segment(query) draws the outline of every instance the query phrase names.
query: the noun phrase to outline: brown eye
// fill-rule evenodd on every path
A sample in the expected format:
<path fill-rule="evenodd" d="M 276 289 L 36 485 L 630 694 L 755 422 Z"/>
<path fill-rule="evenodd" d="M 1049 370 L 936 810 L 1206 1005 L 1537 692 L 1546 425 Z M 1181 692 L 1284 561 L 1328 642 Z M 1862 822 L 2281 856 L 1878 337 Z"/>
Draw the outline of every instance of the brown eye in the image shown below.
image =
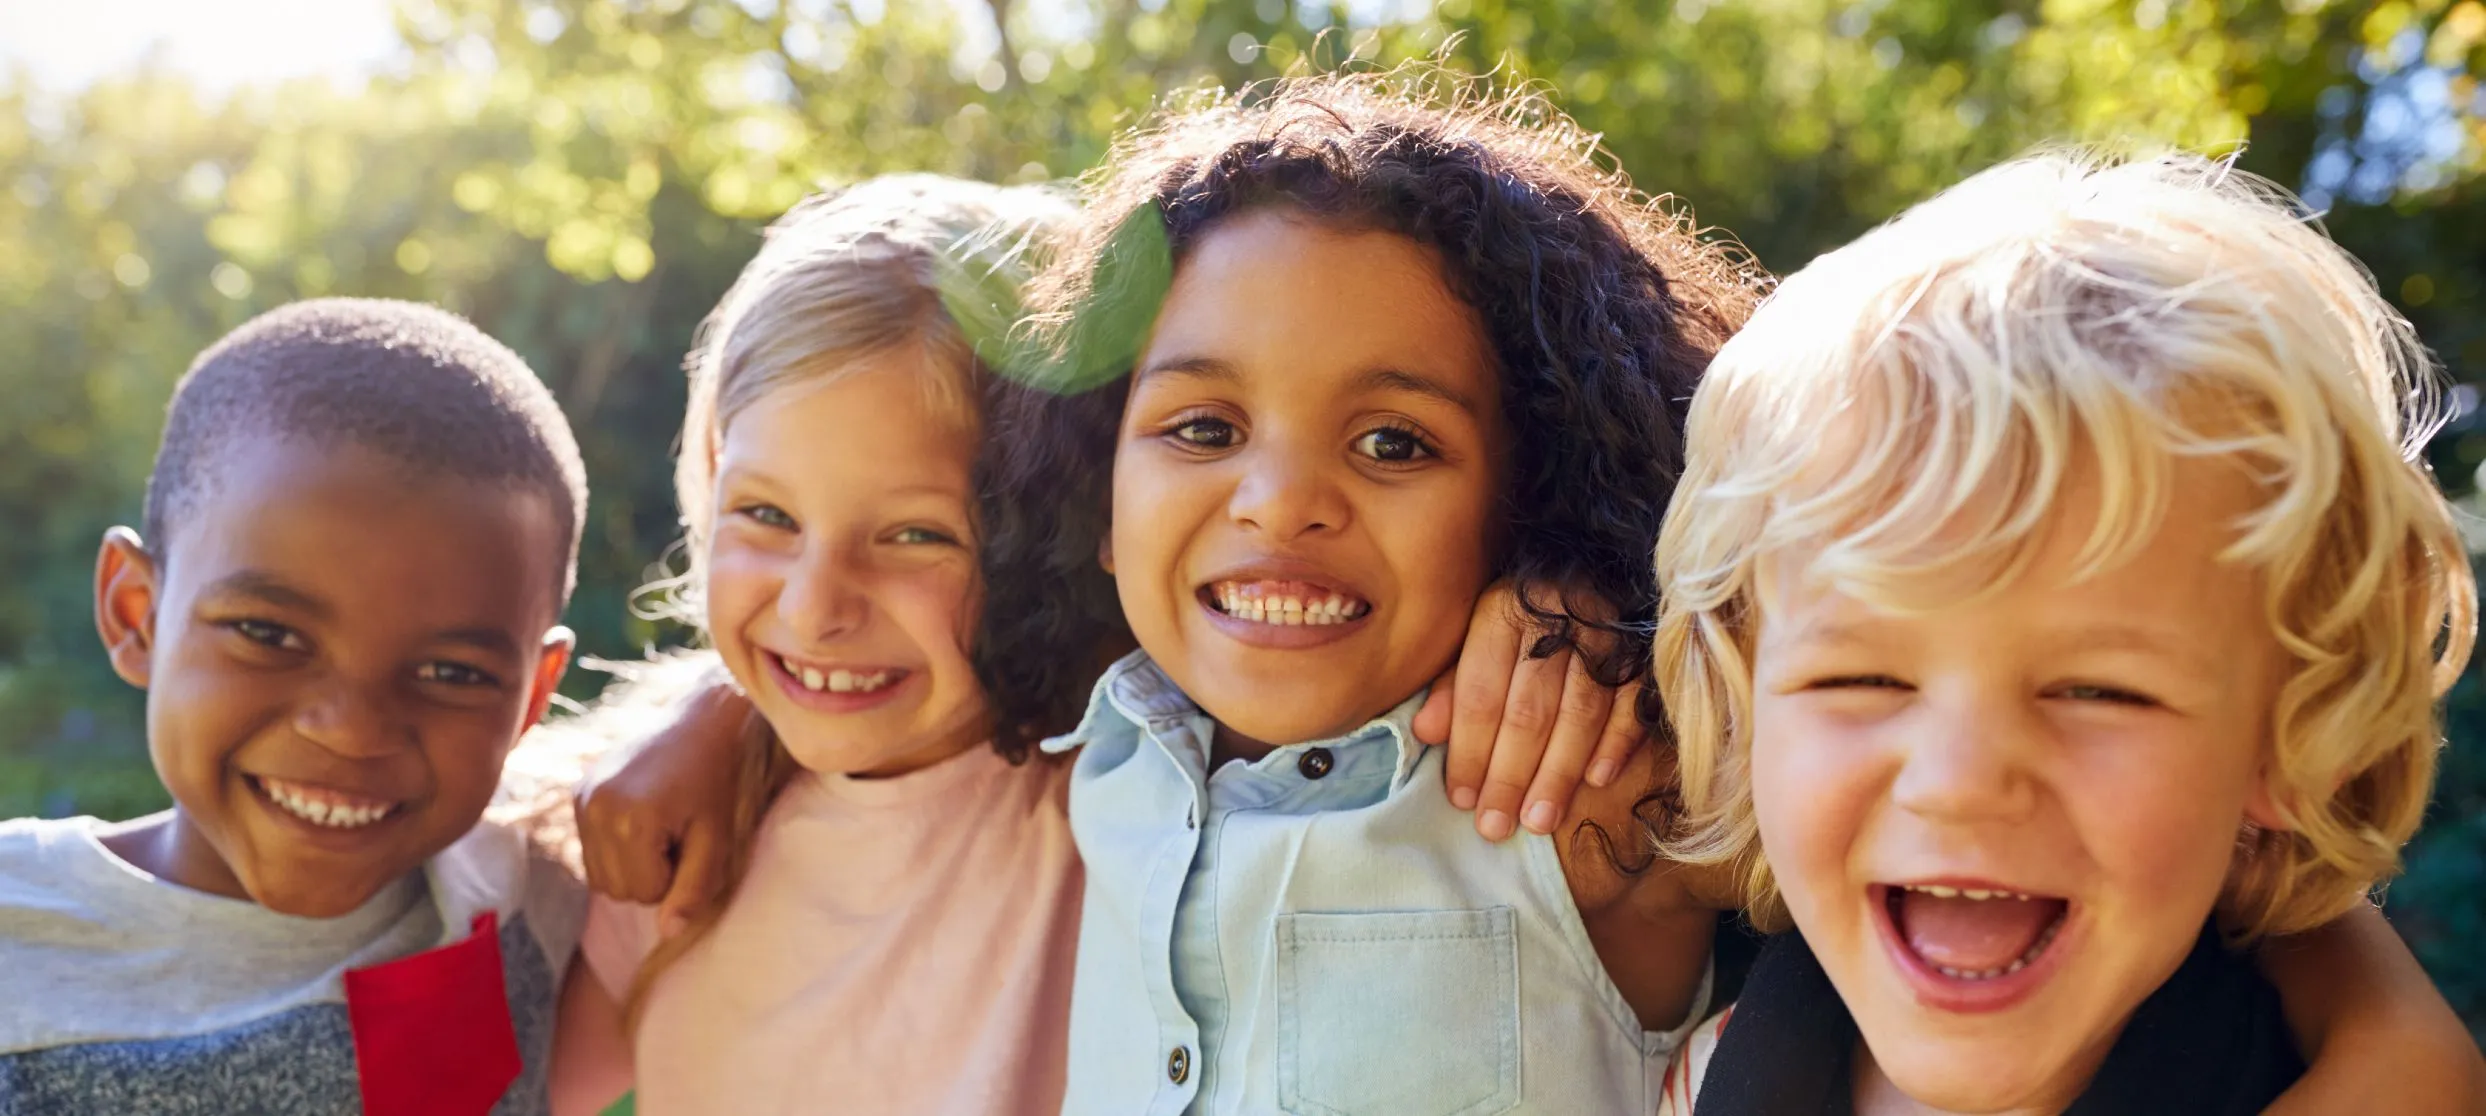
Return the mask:
<path fill-rule="evenodd" d="M 1385 426 L 1365 433 L 1355 441 L 1356 451 L 1377 461 L 1399 463 L 1410 462 L 1435 455 L 1435 451 L 1414 432 L 1402 428 Z"/>
<path fill-rule="evenodd" d="M 417 675 L 421 680 L 463 687 L 480 687 L 498 685 L 498 679 L 489 673 L 464 664 L 448 661 L 435 661 L 422 664 L 417 670 Z"/>
<path fill-rule="evenodd" d="M 1217 418 L 1199 418 L 1186 421 L 1169 430 L 1168 435 L 1177 441 L 1191 447 L 1203 449 L 1216 449 L 1231 448 L 1236 442 L 1236 430 L 1232 423 Z"/>
<path fill-rule="evenodd" d="M 232 631 L 250 641 L 270 648 L 284 650 L 305 650 L 308 644 L 298 633 L 282 625 L 255 619 L 243 619 L 231 622 L 227 625 Z"/>

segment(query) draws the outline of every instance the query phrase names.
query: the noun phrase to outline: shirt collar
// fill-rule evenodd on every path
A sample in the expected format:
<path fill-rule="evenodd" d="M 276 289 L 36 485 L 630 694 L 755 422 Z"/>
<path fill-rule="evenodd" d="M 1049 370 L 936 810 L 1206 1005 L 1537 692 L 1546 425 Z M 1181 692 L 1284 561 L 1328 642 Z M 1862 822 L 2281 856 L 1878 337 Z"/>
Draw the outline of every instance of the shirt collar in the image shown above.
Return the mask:
<path fill-rule="evenodd" d="M 1068 734 L 1046 740 L 1041 746 L 1048 753 L 1062 753 L 1085 745 L 1117 723 L 1146 731 L 1162 732 L 1194 718 L 1205 718 L 1204 712 L 1142 651 L 1134 651 L 1110 667 L 1096 685 L 1080 724 Z M 1397 758 L 1391 786 L 1394 791 L 1412 776 L 1426 749 L 1412 732 L 1412 721 L 1427 693 L 1421 690 L 1377 718 L 1336 737 L 1290 745 L 1275 750 L 1272 755 L 1294 755 L 1316 748 L 1338 749 L 1384 739 L 1392 743 Z"/>

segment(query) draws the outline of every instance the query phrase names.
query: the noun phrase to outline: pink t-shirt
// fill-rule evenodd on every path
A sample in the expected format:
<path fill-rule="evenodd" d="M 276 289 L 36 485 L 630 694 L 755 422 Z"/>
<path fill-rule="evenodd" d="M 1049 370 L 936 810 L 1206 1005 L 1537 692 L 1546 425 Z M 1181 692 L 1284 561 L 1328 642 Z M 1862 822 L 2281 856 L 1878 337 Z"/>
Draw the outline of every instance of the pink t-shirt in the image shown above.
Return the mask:
<path fill-rule="evenodd" d="M 1017 767 L 982 745 L 924 770 L 881 781 L 803 774 L 786 789 L 761 823 L 746 879 L 718 923 L 657 979 L 633 1043 L 638 1110 L 648 1116 L 714 1113 L 1056 1113 L 1063 1097 L 1068 1015 L 1083 880 L 1066 812 L 1069 763 L 1039 756 Z M 619 1002 L 656 939 L 653 909 L 598 897 L 590 908 L 582 949 L 595 976 Z"/>

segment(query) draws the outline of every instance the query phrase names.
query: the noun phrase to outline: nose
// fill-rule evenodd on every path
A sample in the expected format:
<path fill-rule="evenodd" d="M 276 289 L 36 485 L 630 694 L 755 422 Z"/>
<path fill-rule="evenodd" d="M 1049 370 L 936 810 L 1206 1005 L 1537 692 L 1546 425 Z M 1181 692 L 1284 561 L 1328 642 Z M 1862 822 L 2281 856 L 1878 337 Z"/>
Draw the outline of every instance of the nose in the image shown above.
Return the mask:
<path fill-rule="evenodd" d="M 308 699 L 296 706 L 292 725 L 297 734 L 338 756 L 356 759 L 379 758 L 414 744 L 412 726 L 398 717 L 391 685 L 338 675 L 329 677 Z"/>
<path fill-rule="evenodd" d="M 857 589 L 861 560 L 836 543 L 824 540 L 807 544 L 801 557 L 788 572 L 777 598 L 777 614 L 793 634 L 816 641 L 832 640 L 860 627 L 868 611 L 867 597 Z"/>
<path fill-rule="evenodd" d="M 1230 499 L 1229 516 L 1235 523 L 1264 533 L 1281 542 L 1320 532 L 1335 532 L 1347 526 L 1351 513 L 1343 494 L 1331 473 L 1332 464 L 1317 448 L 1303 442 L 1264 437 L 1242 461 L 1243 473 Z"/>
<path fill-rule="evenodd" d="M 2038 794 L 2031 765 L 2043 743 L 2043 723 L 2024 703 L 2003 697 L 1966 695 L 1946 701 L 1926 701 L 1916 724 L 1904 726 L 1901 763 L 1890 792 L 1895 805 L 1932 822 L 2008 822 L 2028 817 Z"/>

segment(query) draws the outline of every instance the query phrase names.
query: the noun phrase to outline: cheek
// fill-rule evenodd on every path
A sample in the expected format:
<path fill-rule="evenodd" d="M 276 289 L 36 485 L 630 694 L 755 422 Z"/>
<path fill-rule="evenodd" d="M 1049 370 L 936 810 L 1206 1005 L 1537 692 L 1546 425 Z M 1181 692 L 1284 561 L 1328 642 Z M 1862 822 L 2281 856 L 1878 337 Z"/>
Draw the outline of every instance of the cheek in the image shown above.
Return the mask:
<path fill-rule="evenodd" d="M 769 605 L 782 589 L 788 560 L 766 551 L 720 539 L 706 555 L 704 597 L 710 631 L 722 640 Z"/>
<path fill-rule="evenodd" d="M 2054 790 L 2071 816 L 2086 848 L 2117 888 L 2136 903 L 2179 911 L 2199 907 L 2201 897 L 2215 893 L 2224 880 L 2250 788 L 2249 751 L 2205 733 L 2157 732 L 2073 744 L 2069 753 L 2082 758 L 2056 777 Z"/>
<path fill-rule="evenodd" d="M 1783 891 L 1800 907 L 1803 896 L 1819 890 L 1844 887 L 1845 866 L 1876 793 L 1867 741 L 1856 738 L 1855 730 L 1825 717 L 1810 716 L 1790 702 L 1759 694 L 1754 704 L 1751 779 L 1754 809 L 1765 850 Z"/>
<path fill-rule="evenodd" d="M 885 582 L 881 594 L 882 607 L 925 659 L 937 669 L 967 669 L 969 641 L 975 624 L 972 571 L 962 566 L 912 571 Z"/>
<path fill-rule="evenodd" d="M 216 647 L 219 632 L 184 629 L 157 643 L 154 653 L 157 663 L 148 692 L 149 736 L 159 769 L 173 790 L 194 793 L 212 788 L 227 759 L 266 725 L 282 719 L 288 691 L 278 676 L 237 665 Z"/>
<path fill-rule="evenodd" d="M 1477 598 L 1492 577 L 1492 551 L 1495 529 L 1490 491 L 1477 484 L 1441 484 L 1414 490 L 1382 490 L 1363 502 L 1358 515 L 1389 564 L 1401 597 L 1402 614 L 1445 619 L 1463 631 Z"/>

